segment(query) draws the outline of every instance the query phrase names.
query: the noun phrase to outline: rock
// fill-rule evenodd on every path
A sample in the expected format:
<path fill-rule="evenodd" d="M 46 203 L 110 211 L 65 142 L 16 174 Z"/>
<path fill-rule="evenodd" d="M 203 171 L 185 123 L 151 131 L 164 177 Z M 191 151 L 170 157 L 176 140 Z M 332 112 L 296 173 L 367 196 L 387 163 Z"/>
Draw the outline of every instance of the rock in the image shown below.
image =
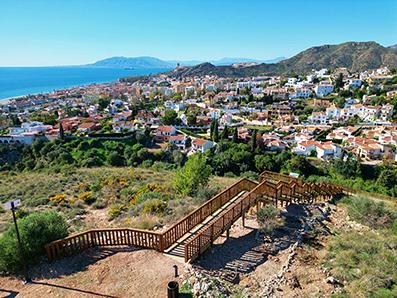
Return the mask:
<path fill-rule="evenodd" d="M 201 285 L 201 289 L 200 289 L 202 293 L 205 293 L 209 290 L 210 286 L 208 283 L 202 283 Z"/>
<path fill-rule="evenodd" d="M 330 284 L 333 284 L 334 285 L 339 283 L 336 278 L 335 278 L 331 276 L 330 276 L 326 278 L 326 282 Z"/>
<path fill-rule="evenodd" d="M 201 286 L 200 282 L 198 282 L 194 284 L 193 288 L 193 292 L 196 296 L 199 295 L 201 288 Z"/>

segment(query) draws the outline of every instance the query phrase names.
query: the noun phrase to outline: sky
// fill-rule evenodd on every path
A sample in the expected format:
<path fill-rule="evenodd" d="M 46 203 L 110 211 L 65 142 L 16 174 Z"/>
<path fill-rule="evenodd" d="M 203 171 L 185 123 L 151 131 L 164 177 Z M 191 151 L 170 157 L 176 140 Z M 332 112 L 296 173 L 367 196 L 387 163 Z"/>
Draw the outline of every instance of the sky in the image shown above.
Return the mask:
<path fill-rule="evenodd" d="M 289 57 L 311 46 L 326 44 L 335 44 L 348 41 L 375 41 L 385 46 L 397 44 L 397 0 L 244 0 L 240 1 L 226 0 L 0 0 L 0 66 L 45 66 L 85 64 L 113 56 L 152 56 L 168 60 L 174 59 L 187 60 L 210 60 L 225 57 L 243 57 L 261 59 L 270 59 L 282 56 Z"/>

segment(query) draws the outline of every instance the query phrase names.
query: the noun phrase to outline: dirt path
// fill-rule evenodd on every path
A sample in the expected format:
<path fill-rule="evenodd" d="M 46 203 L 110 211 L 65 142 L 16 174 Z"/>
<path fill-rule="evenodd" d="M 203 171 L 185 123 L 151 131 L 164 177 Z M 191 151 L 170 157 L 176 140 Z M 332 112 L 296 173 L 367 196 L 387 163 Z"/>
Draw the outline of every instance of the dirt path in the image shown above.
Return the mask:
<path fill-rule="evenodd" d="M 59 261 L 51 265 L 44 265 L 34 271 L 34 283 L 27 285 L 22 285 L 20 280 L 9 278 L 0 278 L 0 297 L 100 297 L 166 297 L 167 283 L 173 279 L 174 270 L 172 265 L 177 265 L 182 273 L 185 265 L 162 254 L 151 250 L 142 250 L 134 251 L 112 250 L 96 251 Z"/>

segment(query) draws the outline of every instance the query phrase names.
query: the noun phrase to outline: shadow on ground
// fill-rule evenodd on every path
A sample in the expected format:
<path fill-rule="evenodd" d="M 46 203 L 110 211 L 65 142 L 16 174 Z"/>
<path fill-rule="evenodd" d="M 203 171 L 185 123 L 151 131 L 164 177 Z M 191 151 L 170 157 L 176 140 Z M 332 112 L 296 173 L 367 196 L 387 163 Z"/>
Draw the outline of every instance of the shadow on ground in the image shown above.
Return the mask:
<path fill-rule="evenodd" d="M 87 295 L 101 297 L 118 298 L 115 296 L 108 295 L 97 293 L 98 292 L 89 291 L 81 289 L 70 287 L 59 285 L 54 284 L 45 282 L 40 282 L 32 281 L 31 283 L 35 285 L 41 285 L 58 288 L 60 289 L 67 290 L 74 292 L 76 292 L 76 295 L 89 294 Z"/>
<path fill-rule="evenodd" d="M 112 248 L 93 248 L 86 251 L 80 254 L 74 256 L 68 257 L 49 263 L 48 261 L 44 260 L 39 264 L 33 267 L 29 272 L 32 279 L 48 279 L 57 278 L 61 276 L 65 276 L 69 275 L 86 270 L 88 266 L 108 257 L 121 252 L 131 252 L 139 250 L 139 248 L 131 247 L 116 247 Z"/>
<path fill-rule="evenodd" d="M 0 296 L 6 298 L 13 298 L 15 297 L 20 293 L 15 291 L 9 290 L 7 290 L 0 287 Z"/>
<path fill-rule="evenodd" d="M 265 239 L 258 229 L 249 228 L 251 231 L 244 235 L 237 238 L 230 237 L 223 244 L 214 244 L 212 248 L 199 258 L 193 265 L 210 273 L 226 277 L 231 274 L 248 273 L 252 272 L 255 268 L 268 260 L 269 255 L 276 255 L 281 251 L 286 249 L 297 241 L 300 234 L 307 224 L 309 218 L 312 222 L 314 216 L 310 207 L 305 205 L 293 204 L 286 206 L 285 211 L 280 212 L 283 219 L 283 225 L 274 230 L 271 237 L 265 237 Z M 321 221 L 317 222 L 321 225 Z"/>

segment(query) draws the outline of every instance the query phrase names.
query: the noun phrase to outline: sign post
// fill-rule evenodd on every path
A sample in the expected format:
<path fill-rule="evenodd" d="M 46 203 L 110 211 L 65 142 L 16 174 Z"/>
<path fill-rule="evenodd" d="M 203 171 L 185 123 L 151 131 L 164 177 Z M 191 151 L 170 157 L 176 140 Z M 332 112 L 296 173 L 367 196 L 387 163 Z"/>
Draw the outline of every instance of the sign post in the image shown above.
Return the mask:
<path fill-rule="evenodd" d="M 19 252 L 21 257 L 23 269 L 23 273 L 25 280 L 26 284 L 27 283 L 31 282 L 31 279 L 28 274 L 28 269 L 26 261 L 25 262 L 24 252 L 18 227 L 17 222 L 17 220 L 15 212 L 18 206 L 20 206 L 21 202 L 20 200 L 13 200 L 15 201 L 10 201 L 4 204 L 4 208 L 8 210 L 11 210 L 16 231 L 17 239 L 18 240 Z"/>

